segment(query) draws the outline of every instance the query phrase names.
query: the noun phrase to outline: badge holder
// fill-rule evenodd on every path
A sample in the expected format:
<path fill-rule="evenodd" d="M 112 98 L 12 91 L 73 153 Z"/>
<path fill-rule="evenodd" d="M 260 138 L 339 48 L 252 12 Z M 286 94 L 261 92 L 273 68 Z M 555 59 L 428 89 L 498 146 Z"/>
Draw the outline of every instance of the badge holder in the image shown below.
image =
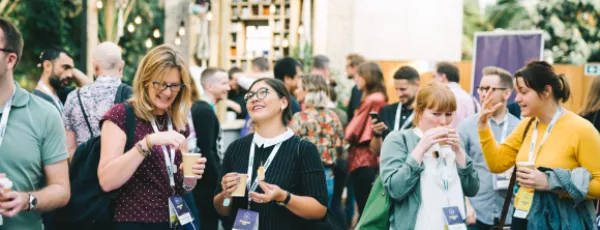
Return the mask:
<path fill-rule="evenodd" d="M 447 207 L 443 208 L 443 211 L 446 222 L 445 230 L 467 230 L 466 226 L 463 219 L 457 206 L 449 206 L 451 207 Z"/>
<path fill-rule="evenodd" d="M 3 224 L 3 216 L 0 215 L 0 226 L 4 225 Z"/>
<path fill-rule="evenodd" d="M 235 230 L 258 230 L 259 228 L 259 213 L 257 212 L 252 211 L 244 209 L 239 209 L 232 229 Z"/>
<path fill-rule="evenodd" d="M 493 188 L 495 191 L 502 190 L 507 190 L 510 182 L 510 179 L 512 172 L 513 169 L 514 171 L 514 167 L 503 173 L 493 175 Z"/>
<path fill-rule="evenodd" d="M 522 219 L 526 219 L 532 205 L 534 194 L 534 189 L 520 188 L 515 196 L 515 211 L 513 217 Z"/>
<path fill-rule="evenodd" d="M 184 200 L 178 195 L 174 195 L 176 196 L 169 197 L 169 204 L 170 222 L 171 228 L 178 226 L 183 226 L 192 222 L 193 221 L 193 217 L 191 215 L 188 207 Z"/>

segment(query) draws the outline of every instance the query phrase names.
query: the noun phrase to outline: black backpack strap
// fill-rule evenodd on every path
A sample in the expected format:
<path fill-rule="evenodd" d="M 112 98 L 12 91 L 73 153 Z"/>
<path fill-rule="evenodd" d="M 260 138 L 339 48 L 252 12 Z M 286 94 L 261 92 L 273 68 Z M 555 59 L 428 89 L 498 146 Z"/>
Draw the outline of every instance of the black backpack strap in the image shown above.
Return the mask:
<path fill-rule="evenodd" d="M 517 173 L 516 166 L 515 167 L 512 173 L 507 191 L 501 214 L 500 222 L 493 228 L 491 229 L 495 230 L 499 230 L 503 229 L 508 211 L 512 198 L 515 184 L 516 180 L 516 171 Z M 530 118 L 524 132 L 522 138 L 523 142 L 535 118 Z"/>
<path fill-rule="evenodd" d="M 114 104 L 122 103 L 123 102 L 122 99 L 122 93 L 124 86 L 124 84 L 120 84 L 118 87 L 116 95 L 114 100 Z"/>
<path fill-rule="evenodd" d="M 87 115 L 85 111 L 84 106 L 81 99 L 80 93 L 81 89 L 78 89 L 77 92 L 77 96 L 80 106 L 82 113 L 83 116 L 87 126 L 90 133 L 90 138 L 92 138 L 94 136 L 93 131 L 91 126 Z"/>
<path fill-rule="evenodd" d="M 135 133 L 135 113 L 131 105 L 127 103 L 125 103 L 126 113 L 126 132 L 127 138 L 126 143 L 125 152 L 132 148 L 133 146 L 133 141 Z"/>

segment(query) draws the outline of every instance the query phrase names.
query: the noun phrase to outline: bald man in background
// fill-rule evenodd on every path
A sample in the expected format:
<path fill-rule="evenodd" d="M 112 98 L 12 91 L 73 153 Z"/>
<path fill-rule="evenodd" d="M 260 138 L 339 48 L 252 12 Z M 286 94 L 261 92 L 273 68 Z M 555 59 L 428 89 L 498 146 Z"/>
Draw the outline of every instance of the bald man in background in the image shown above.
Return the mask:
<path fill-rule="evenodd" d="M 93 55 L 93 67 L 95 82 L 70 93 L 67 98 L 64 107 L 63 120 L 66 132 L 66 140 L 69 157 L 69 163 L 77 146 L 92 138 L 100 135 L 100 131 L 99 122 L 102 117 L 115 103 L 131 95 L 133 89 L 121 83 L 122 72 L 124 65 L 120 49 L 116 44 L 109 42 L 105 42 L 98 45 L 95 49 Z M 121 88 L 121 98 L 116 98 L 118 89 Z M 85 118 L 82 110 L 82 105 L 85 112 Z"/>

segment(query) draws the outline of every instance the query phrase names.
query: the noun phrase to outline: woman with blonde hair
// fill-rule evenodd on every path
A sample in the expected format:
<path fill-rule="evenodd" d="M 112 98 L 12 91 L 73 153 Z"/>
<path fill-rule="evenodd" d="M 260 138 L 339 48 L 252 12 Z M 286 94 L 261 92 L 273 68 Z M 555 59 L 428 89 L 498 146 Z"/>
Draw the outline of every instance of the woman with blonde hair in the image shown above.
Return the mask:
<path fill-rule="evenodd" d="M 343 127 L 336 113 L 330 108 L 333 104 L 330 99 L 328 94 L 329 88 L 325 79 L 320 75 L 302 75 L 295 93 L 299 101 L 305 105 L 305 109 L 295 114 L 292 118 L 290 125 L 293 131 L 303 139 L 315 144 L 321 154 L 321 158 L 325 168 L 325 176 L 327 181 L 328 195 L 330 201 L 332 197 L 334 186 L 332 177 L 336 159 L 342 155 L 344 142 L 344 132 Z"/>
<path fill-rule="evenodd" d="M 596 77 L 593 81 L 587 96 L 585 104 L 583 108 L 579 114 L 586 119 L 592 123 L 596 129 L 600 132 L 600 77 Z"/>
<path fill-rule="evenodd" d="M 374 62 L 366 62 L 358 65 L 357 76 L 355 79 L 358 89 L 363 92 L 360 105 L 345 130 L 346 135 L 345 139 L 350 143 L 350 147 L 348 151 L 348 170 L 350 173 L 350 178 L 353 183 L 357 203 L 359 210 L 359 215 L 361 215 L 369 195 L 373 182 L 377 176 L 378 160 L 378 156 L 374 154 L 373 150 L 370 146 L 374 136 L 372 130 L 371 119 L 369 113 L 372 112 L 379 113 L 382 108 L 386 105 L 387 97 L 384 81 L 383 74 L 378 64 Z"/>
<path fill-rule="evenodd" d="M 133 97 L 126 103 L 115 105 L 106 113 L 101 121 L 101 155 L 98 170 L 99 183 L 105 192 L 116 190 L 116 198 L 114 214 L 115 229 L 170 229 L 169 198 L 177 195 L 181 196 L 194 188 L 197 179 L 201 178 L 206 160 L 201 158 L 193 167 L 197 178 L 183 178 L 181 166 L 182 160 L 181 150 L 186 151 L 186 136 L 190 133 L 186 120 L 188 110 L 181 108 L 188 108 L 191 93 L 187 86 L 192 82 L 182 56 L 169 46 L 163 45 L 150 50 L 141 62 L 135 76 L 133 86 Z M 124 149 L 126 143 L 125 124 L 128 111 L 135 113 L 135 135 L 132 149 Z"/>
<path fill-rule="evenodd" d="M 444 218 L 444 208 L 453 207 L 455 212 L 459 212 L 464 221 L 465 217 L 465 196 L 474 196 L 479 190 L 479 179 L 471 160 L 461 146 L 458 134 L 449 127 L 453 120 L 456 109 L 456 99 L 450 88 L 440 83 L 430 82 L 419 90 L 416 97 L 414 124 L 415 128 L 390 133 L 384 141 L 381 152 L 381 179 L 386 192 L 392 200 L 393 211 L 390 215 L 390 229 L 444 229 L 447 224 Z"/>

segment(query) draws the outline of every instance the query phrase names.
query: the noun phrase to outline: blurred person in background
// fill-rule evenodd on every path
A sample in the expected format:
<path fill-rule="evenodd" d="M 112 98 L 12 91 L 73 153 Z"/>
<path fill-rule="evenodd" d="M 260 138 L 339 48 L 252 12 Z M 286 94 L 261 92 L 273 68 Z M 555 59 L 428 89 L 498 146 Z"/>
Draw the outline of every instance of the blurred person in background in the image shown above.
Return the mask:
<path fill-rule="evenodd" d="M 470 116 L 479 112 L 480 110 L 480 106 L 476 99 L 462 88 L 459 83 L 460 77 L 459 73 L 459 69 L 454 65 L 448 62 L 441 62 L 437 63 L 433 72 L 433 77 L 434 81 L 440 82 L 448 85 L 456 97 L 457 107 L 456 113 L 451 126 L 457 128 L 461 121 Z"/>
<path fill-rule="evenodd" d="M 600 132 L 600 78 L 596 77 L 592 83 L 585 102 L 584 106 L 579 114 L 586 119 L 592 123 L 596 129 Z"/>
<path fill-rule="evenodd" d="M 364 208 L 372 186 L 378 172 L 378 157 L 373 151 L 371 144 L 374 138 L 372 129 L 370 113 L 372 112 L 379 113 L 386 104 L 387 98 L 386 90 L 384 84 L 383 74 L 378 64 L 374 62 L 365 62 L 358 67 L 357 76 L 354 80 L 357 82 L 357 86 L 359 90 L 363 91 L 363 95 L 361 99 L 361 103 L 354 116 L 345 129 L 346 140 L 350 145 L 348 157 L 350 177 L 354 187 L 354 192 L 359 210 L 359 216 L 361 215 Z"/>

